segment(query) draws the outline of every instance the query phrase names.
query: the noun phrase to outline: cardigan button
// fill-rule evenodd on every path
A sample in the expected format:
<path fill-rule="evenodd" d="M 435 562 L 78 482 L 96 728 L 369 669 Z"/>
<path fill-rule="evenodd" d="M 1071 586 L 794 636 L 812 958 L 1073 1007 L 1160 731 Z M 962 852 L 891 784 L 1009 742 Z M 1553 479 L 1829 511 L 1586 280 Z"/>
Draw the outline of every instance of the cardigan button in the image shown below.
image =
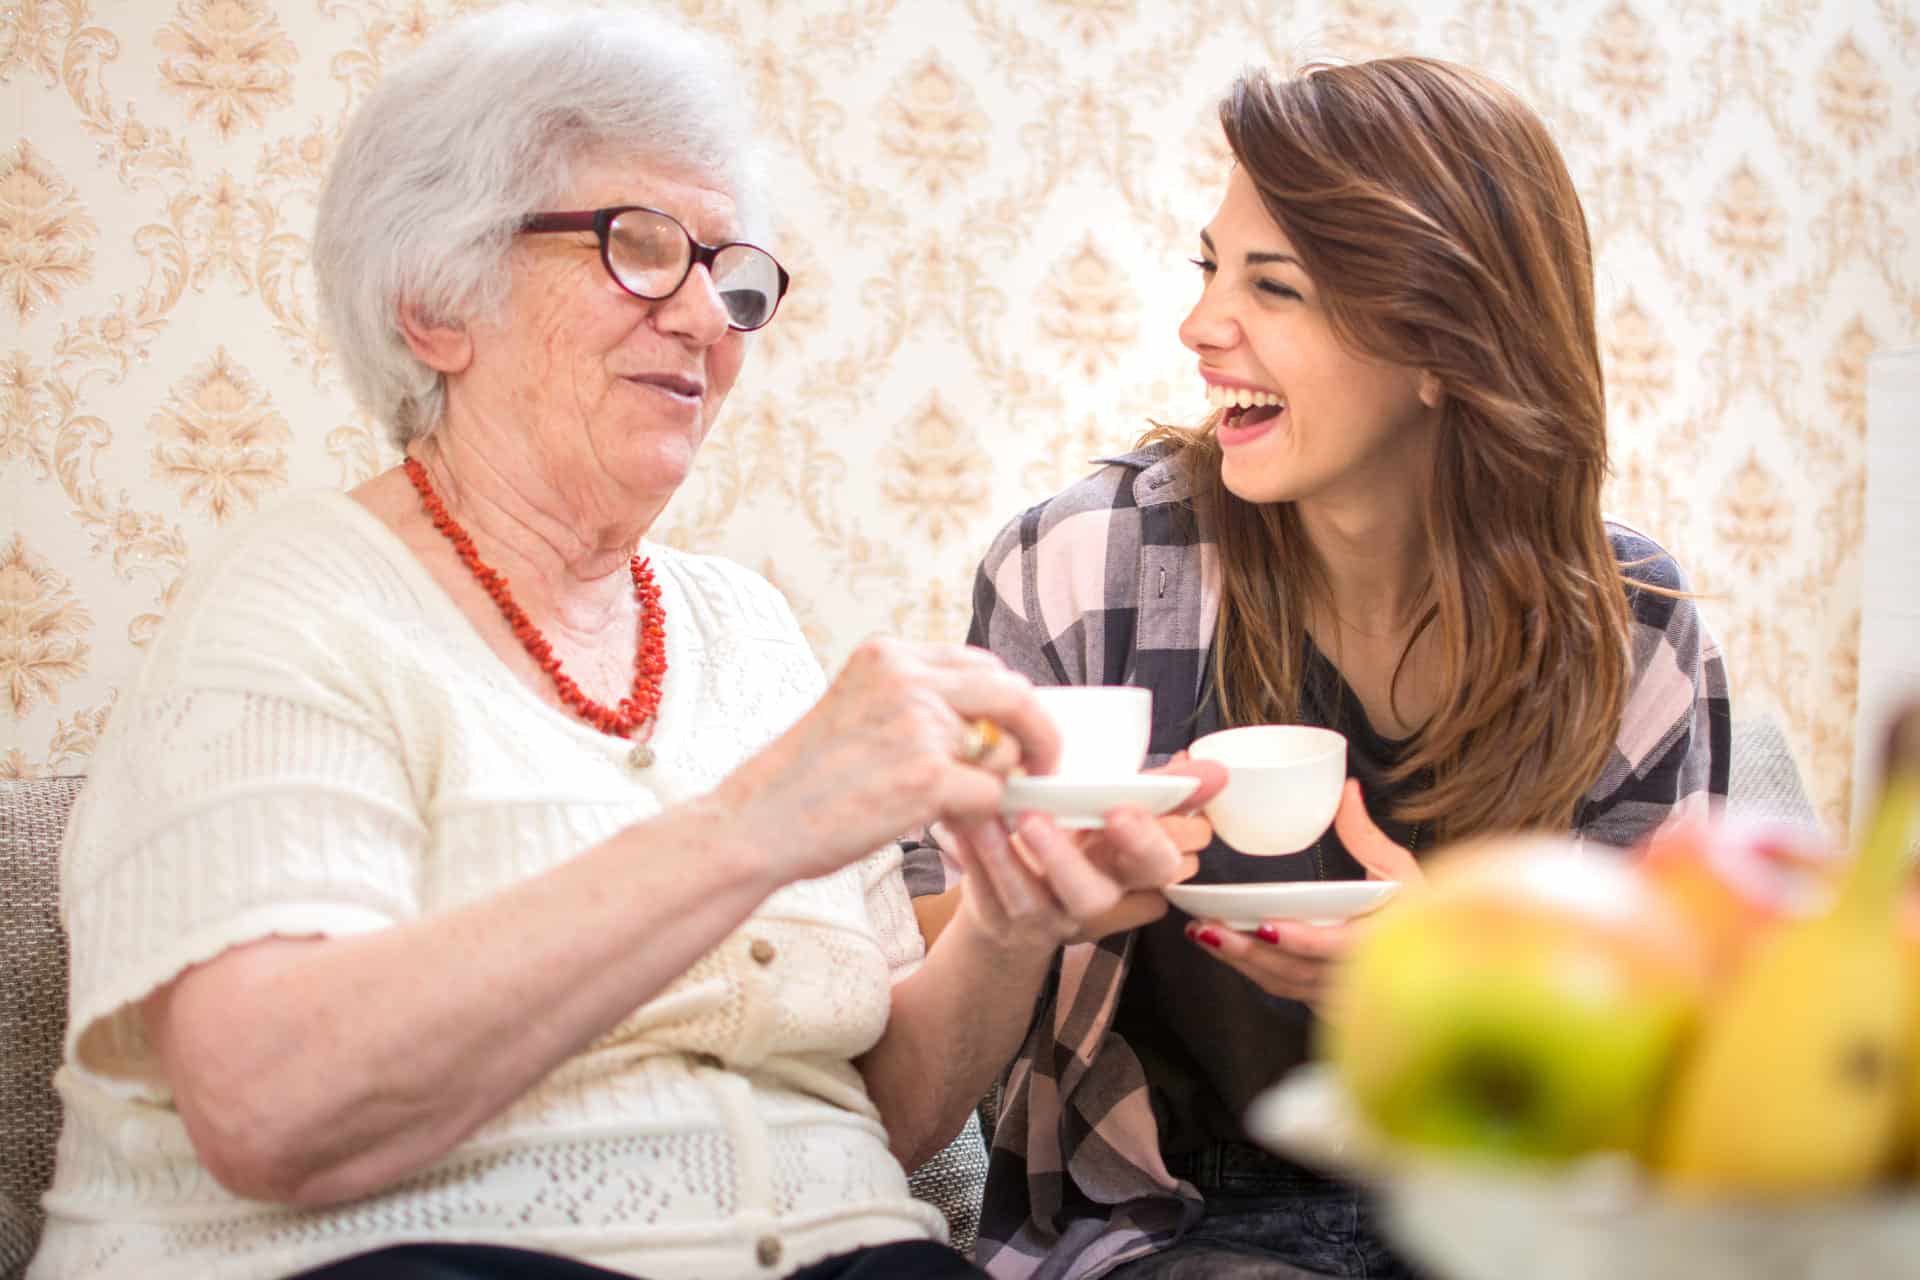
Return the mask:
<path fill-rule="evenodd" d="M 765 939 L 761 938 L 755 938 L 749 949 L 750 956 L 754 962 L 763 966 L 770 965 L 775 958 L 777 951 L 774 945 Z"/>
<path fill-rule="evenodd" d="M 756 1258 L 761 1266 L 770 1268 L 778 1264 L 783 1252 L 781 1243 L 776 1237 L 769 1235 L 760 1238 L 756 1245 Z"/>

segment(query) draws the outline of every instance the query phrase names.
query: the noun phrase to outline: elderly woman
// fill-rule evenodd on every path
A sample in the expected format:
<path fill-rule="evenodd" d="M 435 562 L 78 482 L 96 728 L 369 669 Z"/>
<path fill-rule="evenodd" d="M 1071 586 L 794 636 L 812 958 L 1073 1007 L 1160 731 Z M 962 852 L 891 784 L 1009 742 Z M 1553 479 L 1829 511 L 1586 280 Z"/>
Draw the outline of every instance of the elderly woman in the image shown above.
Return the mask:
<path fill-rule="evenodd" d="M 704 42 L 653 17 L 509 11 L 450 27 L 370 96 L 343 141 L 321 203 L 314 258 L 325 310 L 356 393 L 405 449 L 406 463 L 353 491 L 292 500 L 206 555 L 113 719 L 65 853 L 73 970 L 59 1167 L 34 1277 L 121 1277 L 823 1276 L 968 1274 L 935 1210 L 910 1196 L 904 1171 L 948 1141 L 1016 1045 L 1057 942 L 1190 865 L 1205 823 L 1119 811 L 1099 838 L 1071 838 L 1035 818 L 1016 847 L 998 818 L 1005 772 L 1048 768 L 1059 746 L 1026 681 L 980 650 L 868 643 L 828 688 L 781 597 L 739 566 L 645 542 L 789 283 L 765 248 L 738 83 Z M 925 955 L 891 839 L 930 820 L 949 830 L 971 896 Z"/>

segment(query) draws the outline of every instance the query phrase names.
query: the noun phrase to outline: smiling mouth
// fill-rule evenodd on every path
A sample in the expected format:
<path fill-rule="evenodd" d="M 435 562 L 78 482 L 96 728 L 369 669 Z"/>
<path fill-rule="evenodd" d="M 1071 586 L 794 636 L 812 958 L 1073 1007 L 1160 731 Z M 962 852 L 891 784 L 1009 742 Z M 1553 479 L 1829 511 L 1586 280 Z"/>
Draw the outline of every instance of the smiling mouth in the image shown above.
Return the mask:
<path fill-rule="evenodd" d="M 1211 407 L 1226 410 L 1221 426 L 1248 427 L 1271 421 L 1287 408 L 1287 404 L 1284 398 L 1272 392 L 1213 384 L 1207 384 L 1207 400 Z"/>

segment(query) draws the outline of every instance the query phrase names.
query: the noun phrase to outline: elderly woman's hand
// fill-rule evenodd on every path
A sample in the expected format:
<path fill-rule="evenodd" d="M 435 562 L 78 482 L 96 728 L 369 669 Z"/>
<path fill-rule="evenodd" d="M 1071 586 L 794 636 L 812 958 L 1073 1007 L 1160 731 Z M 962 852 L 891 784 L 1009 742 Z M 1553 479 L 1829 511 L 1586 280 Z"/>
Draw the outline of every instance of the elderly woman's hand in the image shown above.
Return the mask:
<path fill-rule="evenodd" d="M 1193 761 L 1181 756 L 1154 772 L 1197 777 L 1202 783 L 1176 813 L 1156 819 L 1137 807 L 1119 807 L 1108 814 L 1102 830 L 1068 832 L 1043 813 L 1021 814 L 1011 832 L 995 817 L 944 823 L 941 844 L 963 867 L 963 906 L 986 933 L 1007 945 L 1052 947 L 1067 941 L 1088 940 L 1151 922 L 1168 909 L 1159 887 L 1191 877 L 1198 867 L 1196 854 L 1212 840 L 1210 823 L 1191 812 L 1203 806 L 1225 783 L 1226 771 L 1214 762 Z"/>
<path fill-rule="evenodd" d="M 1060 748 L 1056 731 L 1033 697 L 1031 683 L 984 649 L 873 639 L 859 646 L 821 699 L 801 720 L 723 783 L 715 796 L 779 864 L 772 868 L 782 881 L 823 875 L 929 821 L 992 817 L 999 811 L 1005 775 L 1018 764 L 1039 772 L 1051 768 Z M 988 719 L 1001 729 L 1000 741 L 978 759 L 964 760 L 972 721 Z"/>
<path fill-rule="evenodd" d="M 1369 923 L 1365 916 L 1341 924 L 1319 925 L 1287 920 L 1266 920 L 1251 937 L 1216 921 L 1194 921 L 1185 930 L 1188 939 L 1251 980 L 1268 994 L 1318 1005 L 1334 967 Z M 1348 780 L 1334 821 L 1343 845 L 1368 872 L 1368 878 L 1418 883 L 1425 875 L 1409 851 L 1384 834 L 1367 814 L 1358 782 Z"/>

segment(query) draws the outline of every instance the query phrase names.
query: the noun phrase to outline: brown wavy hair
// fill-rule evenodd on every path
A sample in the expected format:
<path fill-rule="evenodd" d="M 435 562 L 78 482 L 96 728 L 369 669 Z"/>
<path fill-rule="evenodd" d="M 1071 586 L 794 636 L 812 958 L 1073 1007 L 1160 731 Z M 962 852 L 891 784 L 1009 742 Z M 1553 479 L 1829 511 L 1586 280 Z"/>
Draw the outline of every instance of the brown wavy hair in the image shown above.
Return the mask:
<path fill-rule="evenodd" d="M 1599 512 L 1608 463 L 1603 380 L 1595 328 L 1591 244 L 1582 206 L 1559 151 L 1536 113 L 1496 81 L 1462 66 L 1421 58 L 1389 58 L 1342 66 L 1316 66 L 1291 79 L 1250 71 L 1235 83 L 1218 110 L 1232 152 L 1317 285 L 1335 335 L 1355 351 L 1435 375 L 1444 391 L 1433 481 L 1425 500 L 1426 602 L 1393 676 L 1396 691 L 1415 642 L 1433 631 L 1441 699 L 1390 776 L 1429 779 L 1397 807 L 1396 818 L 1430 824 L 1448 840 L 1498 828 L 1569 826 L 1581 798 L 1601 773 L 1619 729 L 1630 672 L 1628 596 Z M 1233 496 L 1223 485 L 1214 417 L 1197 429 L 1157 428 L 1147 439 L 1171 439 L 1193 483 L 1198 520 L 1219 549 L 1223 594 L 1213 646 L 1214 676 L 1228 724 L 1294 720 L 1299 710 L 1306 629 L 1302 601 L 1328 601 L 1325 572 L 1291 503 L 1253 504 Z"/>

